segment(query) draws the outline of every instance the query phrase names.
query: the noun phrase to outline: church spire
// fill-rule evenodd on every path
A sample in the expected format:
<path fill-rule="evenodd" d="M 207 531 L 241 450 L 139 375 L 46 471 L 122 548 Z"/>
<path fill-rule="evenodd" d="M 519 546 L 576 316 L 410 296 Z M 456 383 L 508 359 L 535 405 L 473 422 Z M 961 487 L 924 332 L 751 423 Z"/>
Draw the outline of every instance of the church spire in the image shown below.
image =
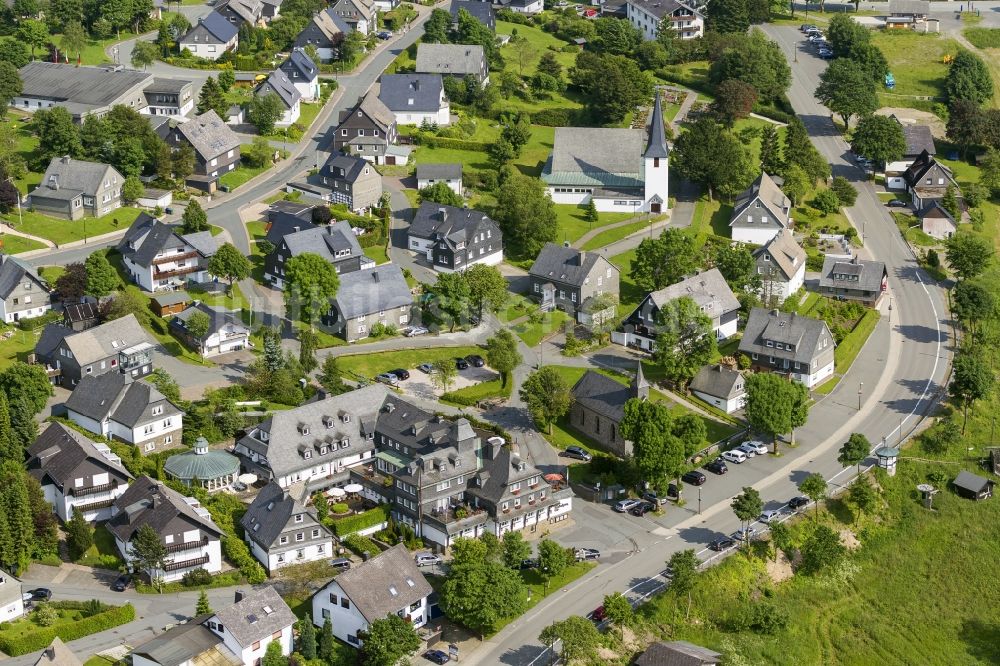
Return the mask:
<path fill-rule="evenodd" d="M 649 126 L 648 144 L 644 156 L 646 158 L 668 158 L 668 151 L 660 99 L 660 91 L 656 88 L 652 119 Z"/>
<path fill-rule="evenodd" d="M 644 376 L 641 360 L 638 364 L 636 375 L 630 385 L 631 393 L 631 397 L 643 400 L 647 399 L 649 393 L 650 385 Z"/>

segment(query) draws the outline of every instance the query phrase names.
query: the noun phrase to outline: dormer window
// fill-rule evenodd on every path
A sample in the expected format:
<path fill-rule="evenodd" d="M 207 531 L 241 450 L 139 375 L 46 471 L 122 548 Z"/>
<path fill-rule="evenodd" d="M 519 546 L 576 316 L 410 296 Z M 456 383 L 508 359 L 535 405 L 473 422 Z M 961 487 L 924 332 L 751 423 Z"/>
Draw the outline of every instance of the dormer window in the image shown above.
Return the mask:
<path fill-rule="evenodd" d="M 299 427 L 299 431 L 301 435 L 309 435 L 310 431 L 309 426 L 305 424 L 300 424 Z"/>
<path fill-rule="evenodd" d="M 307 459 L 311 459 L 312 453 L 311 451 L 307 449 L 303 453 L 304 458 Z"/>
<path fill-rule="evenodd" d="M 328 447 L 324 446 L 320 447 L 320 454 L 323 455 L 327 454 L 328 452 Z"/>
<path fill-rule="evenodd" d="M 323 417 L 323 422 L 327 429 L 331 428 L 335 425 L 335 421 L 332 417 L 326 416 Z"/>
<path fill-rule="evenodd" d="M 159 415 L 163 413 L 163 406 L 161 405 L 157 405 L 159 406 L 154 406 L 151 411 L 152 415 L 157 416 L 155 415 Z"/>
<path fill-rule="evenodd" d="M 297 514 L 294 519 L 294 523 L 299 523 L 303 522 L 303 514 Z"/>

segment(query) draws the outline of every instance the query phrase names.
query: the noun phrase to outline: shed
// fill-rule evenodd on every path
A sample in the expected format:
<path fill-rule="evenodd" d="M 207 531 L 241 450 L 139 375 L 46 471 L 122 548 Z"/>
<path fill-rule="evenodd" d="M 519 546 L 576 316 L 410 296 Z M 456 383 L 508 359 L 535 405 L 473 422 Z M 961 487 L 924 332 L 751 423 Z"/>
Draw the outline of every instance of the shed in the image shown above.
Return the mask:
<path fill-rule="evenodd" d="M 184 291 L 169 291 L 154 294 L 151 299 L 151 303 L 154 311 L 161 317 L 167 317 L 178 313 L 184 310 L 192 301 L 191 297 Z"/>
<path fill-rule="evenodd" d="M 716 666 L 721 662 L 722 654 L 686 641 L 660 642 L 651 644 L 644 653 L 635 659 L 634 666 Z"/>
<path fill-rule="evenodd" d="M 137 199 L 136 203 L 140 206 L 148 208 L 164 208 L 168 206 L 172 203 L 172 191 L 152 188 L 146 188 L 143 196 Z"/>
<path fill-rule="evenodd" d="M 64 325 L 75 331 L 82 331 L 97 326 L 99 322 L 99 314 L 97 304 L 89 301 L 84 301 L 79 303 L 67 304 L 64 307 Z"/>
<path fill-rule="evenodd" d="M 960 496 L 969 499 L 978 500 L 989 499 L 992 495 L 992 490 L 995 482 L 963 470 L 958 475 L 952 482 L 956 492 Z"/>

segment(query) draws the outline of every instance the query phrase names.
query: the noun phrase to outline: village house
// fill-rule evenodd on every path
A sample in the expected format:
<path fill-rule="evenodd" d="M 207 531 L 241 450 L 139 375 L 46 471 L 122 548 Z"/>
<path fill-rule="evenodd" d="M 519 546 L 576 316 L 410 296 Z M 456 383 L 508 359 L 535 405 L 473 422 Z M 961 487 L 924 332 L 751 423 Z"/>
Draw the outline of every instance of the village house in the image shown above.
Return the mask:
<path fill-rule="evenodd" d="M 300 95 L 302 101 L 310 102 L 321 98 L 321 93 L 318 67 L 301 48 L 294 48 L 287 58 L 283 61 L 279 68 L 292 83 Z"/>
<path fill-rule="evenodd" d="M 377 10 L 375 6 L 366 0 L 337 0 L 333 6 L 333 10 L 342 18 L 352 31 L 356 31 L 366 36 L 373 34 L 377 28 Z"/>
<path fill-rule="evenodd" d="M 739 345 L 739 351 L 750 359 L 751 367 L 757 370 L 779 373 L 804 384 L 811 389 L 830 377 L 834 371 L 834 351 L 836 343 L 825 321 L 792 313 L 788 313 L 762 308 L 753 308 L 748 317 L 745 330 Z"/>
<path fill-rule="evenodd" d="M 194 150 L 195 156 L 194 170 L 185 180 L 186 185 L 211 194 L 217 190 L 220 177 L 236 169 L 240 165 L 241 153 L 239 137 L 214 110 L 210 110 L 186 122 L 172 123 L 167 128 L 165 139 L 174 149 L 186 144 Z"/>
<path fill-rule="evenodd" d="M 204 359 L 246 349 L 250 342 L 250 327 L 242 322 L 239 311 L 230 311 L 220 307 L 209 306 L 200 302 L 196 302 L 172 318 L 168 327 L 190 347 L 199 352 Z M 207 331 L 203 335 L 195 336 L 188 328 L 188 321 L 197 311 L 207 315 L 209 323 Z"/>
<path fill-rule="evenodd" d="M 19 73 L 23 85 L 21 92 L 10 101 L 11 106 L 26 112 L 57 106 L 65 108 L 76 123 L 81 123 L 85 117 L 92 115 L 100 117 L 106 115 L 115 105 L 123 105 L 142 112 L 146 104 L 143 91 L 153 80 L 152 74 L 108 65 L 97 67 L 89 67 L 35 60 L 20 68 Z"/>
<path fill-rule="evenodd" d="M 169 290 L 185 286 L 189 283 L 203 283 L 209 281 L 208 262 L 218 248 L 217 239 L 207 231 L 181 235 L 179 227 L 165 224 L 142 212 L 119 242 L 118 250 L 121 254 L 124 267 L 135 283 L 147 291 Z"/>
<path fill-rule="evenodd" d="M 930 9 L 931 3 L 927 0 L 889 0 L 888 14 L 885 18 L 885 29 L 907 29 L 927 33 L 940 31 L 939 19 L 930 16 Z"/>
<path fill-rule="evenodd" d="M 38 186 L 28 195 L 27 206 L 42 214 L 69 220 L 77 220 L 85 216 L 101 217 L 110 213 L 122 205 L 121 196 L 124 178 L 114 167 L 106 164 L 74 159 L 68 156 L 52 158 Z"/>
<path fill-rule="evenodd" d="M 778 184 L 766 173 L 762 172 L 750 187 L 737 197 L 730 222 L 731 236 L 733 240 L 758 245 L 765 245 L 782 230 L 791 228 L 793 221 L 791 217 L 791 201 L 781 190 Z"/>
<path fill-rule="evenodd" d="M 261 0 L 226 0 L 215 5 L 215 11 L 224 16 L 227 20 L 238 28 L 247 25 L 251 27 L 256 27 L 263 22 L 263 16 L 264 6 Z"/>
<path fill-rule="evenodd" d="M 48 366 L 50 376 L 58 385 L 75 386 L 83 377 L 92 375 L 97 376 L 107 373 L 121 373 L 135 379 L 148 375 L 153 369 L 152 360 L 153 342 L 132 313 L 123 317 L 80 332 L 58 324 L 49 324 L 43 330 L 34 350 L 36 361 Z"/>
<path fill-rule="evenodd" d="M 133 477 L 123 466 L 120 459 L 106 444 L 94 442 L 67 425 L 51 422 L 28 448 L 27 472 L 40 483 L 46 501 L 53 506 L 54 511 L 63 523 L 71 519 L 75 510 L 79 510 L 87 522 L 107 520 L 111 515 L 111 505 L 127 488 Z"/>
<path fill-rule="evenodd" d="M 418 254 L 422 254 L 435 270 L 441 272 L 462 271 L 474 264 L 496 265 L 502 261 L 503 236 L 498 224 L 486 215 L 473 209 L 455 207 L 424 200 L 417 210 L 408 231 L 408 248 Z"/>
<path fill-rule="evenodd" d="M 40 277 L 36 269 L 29 264 L 11 255 L 0 253 L 0 320 L 9 323 L 16 323 L 22 320 L 38 317 L 51 310 L 51 290 L 47 282 Z"/>
<path fill-rule="evenodd" d="M 555 203 L 581 205 L 593 201 L 598 211 L 642 213 L 660 213 L 666 210 L 668 201 L 668 170 L 669 150 L 666 140 L 660 97 L 657 93 L 648 132 L 635 129 L 607 128 L 559 127 L 555 129 L 553 150 L 543 168 L 541 178 L 546 184 L 549 195 Z"/>
<path fill-rule="evenodd" d="M 160 482 L 142 475 L 131 484 L 127 491 L 117 498 L 112 505 L 112 516 L 105 526 L 115 539 L 116 546 L 123 559 L 133 567 L 132 539 L 143 526 L 148 525 L 160 536 L 168 554 L 163 567 L 142 571 L 151 579 L 160 579 L 167 583 L 176 581 L 195 569 L 203 569 L 211 573 L 218 573 L 222 567 L 220 540 L 223 533 L 211 519 L 210 513 L 196 499 L 184 496 Z"/>
<path fill-rule="evenodd" d="M 906 145 L 903 155 L 900 159 L 887 163 L 884 170 L 886 188 L 894 190 L 906 190 L 905 172 L 920 155 L 926 152 L 932 157 L 937 153 L 931 129 L 928 125 L 921 125 L 904 122 L 895 116 L 891 116 L 901 125 L 903 131 Z"/>
<path fill-rule="evenodd" d="M 194 95 L 194 83 L 189 80 L 185 80 L 169 78 L 155 78 L 143 90 L 146 100 L 146 106 L 143 112 L 153 116 L 185 117 L 194 109 L 195 102 Z"/>
<path fill-rule="evenodd" d="M 629 399 L 648 400 L 650 385 L 646 379 L 639 362 L 636 374 L 628 386 L 606 375 L 590 370 L 586 371 L 571 389 L 572 403 L 568 417 L 569 426 L 593 440 L 615 455 L 624 456 L 632 454 L 632 443 L 621 436 L 620 425 L 624 417 L 625 405 Z"/>
<path fill-rule="evenodd" d="M 84 377 L 74 389 L 65 404 L 68 418 L 84 429 L 97 435 L 132 444 L 146 454 L 182 445 L 183 411 L 169 400 L 151 384 L 142 380 L 135 380 L 118 373 L 106 373 L 101 375 Z"/>
<path fill-rule="evenodd" d="M 261 97 L 273 94 L 278 97 L 284 108 L 281 118 L 275 123 L 275 127 L 281 128 L 289 127 L 298 120 L 301 112 L 301 93 L 288 77 L 284 71 L 279 69 L 272 72 L 262 84 L 256 88 L 254 95 Z"/>
<path fill-rule="evenodd" d="M 213 11 L 202 18 L 183 36 L 179 39 L 178 48 L 182 51 L 186 50 L 195 56 L 211 60 L 218 60 L 224 53 L 237 49 L 239 27 L 217 11 Z"/>
<path fill-rule="evenodd" d="M 479 0 L 454 0 L 451 5 L 450 10 L 452 17 L 452 27 L 457 30 L 460 11 L 466 11 L 474 18 L 478 20 L 492 32 L 496 32 L 496 18 L 494 10 L 490 3 Z"/>
<path fill-rule="evenodd" d="M 329 529 L 318 520 L 315 507 L 305 507 L 277 483 L 271 480 L 256 496 L 240 520 L 251 553 L 265 568 L 270 574 L 285 566 L 327 559 L 333 554 L 333 538 Z"/>
<path fill-rule="evenodd" d="M 839 300 L 849 300 L 858 301 L 869 307 L 875 307 L 888 289 L 888 276 L 885 263 L 879 261 L 861 260 L 856 256 L 850 260 L 827 255 L 820 273 L 817 291 L 822 295 Z"/>
<path fill-rule="evenodd" d="M 681 298 L 689 298 L 712 322 L 712 330 L 719 341 L 732 337 L 737 331 L 740 303 L 717 268 L 712 268 L 647 295 L 636 309 L 624 320 L 618 330 L 612 333 L 612 342 L 641 349 L 650 352 L 654 351 L 661 324 L 661 316 L 671 303 Z"/>
<path fill-rule="evenodd" d="M 335 637 L 355 647 L 362 646 L 361 635 L 369 629 L 372 623 L 393 614 L 403 618 L 415 629 L 424 626 L 430 617 L 428 599 L 433 591 L 404 544 L 399 544 L 358 565 L 340 573 L 313 596 L 311 620 L 316 626 L 323 626 L 328 618 L 331 622 Z"/>
<path fill-rule="evenodd" d="M 463 79 L 468 76 L 474 77 L 483 87 L 489 83 L 489 68 L 483 47 L 479 45 L 420 43 L 417 50 L 415 72 L 419 73 L 436 74 L 443 76 L 451 76 Z"/>
<path fill-rule="evenodd" d="M 961 207 L 961 191 L 950 169 L 939 162 L 925 150 L 910 166 L 904 173 L 904 178 L 907 190 L 910 195 L 912 204 L 915 210 L 921 210 L 934 203 L 941 203 L 947 193 L 950 186 Z"/>
<path fill-rule="evenodd" d="M 684 39 L 693 39 L 704 35 L 705 21 L 703 14 L 690 5 L 676 0 L 629 0 L 625 3 L 627 20 L 642 33 L 643 39 L 650 41 L 657 39 L 663 20 L 668 20 L 677 38 Z"/>
<path fill-rule="evenodd" d="M 99 325 L 99 315 L 97 303 L 90 301 L 84 301 L 77 303 L 63 304 L 63 325 L 77 332 L 89 329 Z"/>
<path fill-rule="evenodd" d="M 421 163 L 416 166 L 417 189 L 421 190 L 443 181 L 449 188 L 459 196 L 463 196 L 462 173 L 462 163 Z"/>
<path fill-rule="evenodd" d="M 445 94 L 442 77 L 438 74 L 402 73 L 404 74 L 383 74 L 380 79 L 379 98 L 388 109 L 393 113 L 398 124 L 405 125 L 418 125 L 427 124 L 442 126 L 450 125 L 450 104 Z"/>
<path fill-rule="evenodd" d="M 957 232 L 958 223 L 951 214 L 936 201 L 916 213 L 920 220 L 922 231 L 933 238 L 941 240 L 946 240 L 952 236 Z"/>
<path fill-rule="evenodd" d="M 753 252 L 757 273 L 761 279 L 761 300 L 767 306 L 776 306 L 803 287 L 804 283 L 807 255 L 804 249 L 795 241 L 793 233 L 788 229 L 783 229 L 762 247 L 756 248 Z"/>
<path fill-rule="evenodd" d="M 312 46 L 316 48 L 319 59 L 323 62 L 329 62 L 338 57 L 341 44 L 351 29 L 341 16 L 336 13 L 332 7 L 328 7 L 314 16 L 312 20 L 298 35 L 294 43 L 294 47 L 303 49 Z"/>
<path fill-rule="evenodd" d="M 22 589 L 22 584 L 20 580 L 6 571 L 0 569 L 0 622 L 11 622 L 23 616 L 25 612 Z M 54 641 L 60 641 L 56 637 Z"/>
<path fill-rule="evenodd" d="M 722 654 L 710 650 L 686 641 L 675 641 L 665 642 L 661 641 L 652 644 L 640 655 L 633 661 L 633 666 L 717 666 L 722 663 Z"/>
<path fill-rule="evenodd" d="M 284 0 L 262 0 L 263 7 L 262 18 L 265 23 L 269 23 L 280 17 L 280 10 Z"/>
<path fill-rule="evenodd" d="M 303 230 L 295 229 L 275 242 L 276 250 L 265 257 L 264 270 L 264 279 L 275 289 L 284 289 L 285 264 L 293 258 L 305 253 L 317 254 L 333 265 L 336 272 L 342 276 L 361 269 L 367 260 L 349 222 L 343 220 L 324 226 L 312 226 L 302 221 Z"/>
<path fill-rule="evenodd" d="M 601 305 L 601 310 L 610 309 L 610 313 L 597 313 L 598 318 L 614 317 L 619 291 L 620 270 L 598 252 L 587 252 L 563 245 L 548 242 L 541 250 L 529 271 L 531 297 L 538 300 L 543 311 L 550 311 L 557 308 L 571 314 L 578 323 L 589 325 L 593 323 L 594 313 L 590 307 L 600 295 L 607 294 L 615 298 Z"/>
<path fill-rule="evenodd" d="M 702 368 L 689 384 L 689 390 L 700 399 L 722 410 L 729 415 L 745 407 L 745 380 L 742 374 L 736 370 L 719 364 L 715 364 Z"/>
<path fill-rule="evenodd" d="M 340 333 L 349 343 L 368 337 L 375 325 L 392 326 L 398 330 L 409 324 L 414 300 L 401 268 L 397 265 L 390 263 L 340 275 L 340 286 L 331 304 L 330 313 L 324 319 L 323 323 Z"/>
<path fill-rule="evenodd" d="M 397 145 L 398 137 L 395 116 L 381 101 L 376 94 L 370 92 L 360 99 L 355 107 L 341 112 L 338 125 L 334 134 L 334 150 L 363 158 L 377 164 L 395 165 L 408 163 L 411 147 Z"/>

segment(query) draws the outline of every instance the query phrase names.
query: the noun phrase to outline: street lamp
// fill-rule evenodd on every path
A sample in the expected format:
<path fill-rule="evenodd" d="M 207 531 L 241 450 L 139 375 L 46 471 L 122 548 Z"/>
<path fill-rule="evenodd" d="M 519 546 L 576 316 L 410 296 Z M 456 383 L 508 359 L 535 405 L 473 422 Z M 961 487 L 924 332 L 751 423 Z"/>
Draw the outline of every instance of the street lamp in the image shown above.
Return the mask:
<path fill-rule="evenodd" d="M 702 512 L 702 490 L 701 486 L 698 486 L 698 514 L 700 515 Z"/>
<path fill-rule="evenodd" d="M 858 395 L 858 409 L 860 412 L 862 403 L 863 386 L 863 382 L 859 382 Z"/>

